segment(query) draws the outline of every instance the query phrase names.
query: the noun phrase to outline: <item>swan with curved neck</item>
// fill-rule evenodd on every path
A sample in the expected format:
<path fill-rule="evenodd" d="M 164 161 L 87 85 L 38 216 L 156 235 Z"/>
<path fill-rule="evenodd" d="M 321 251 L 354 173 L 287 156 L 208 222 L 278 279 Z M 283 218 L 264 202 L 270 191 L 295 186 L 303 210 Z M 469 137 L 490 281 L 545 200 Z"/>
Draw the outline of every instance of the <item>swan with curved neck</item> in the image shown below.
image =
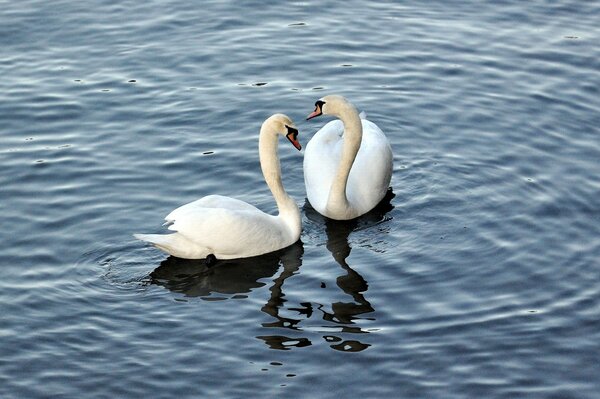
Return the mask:
<path fill-rule="evenodd" d="M 335 116 L 339 119 L 329 122 L 315 134 L 306 147 L 304 161 L 304 173 L 308 200 L 315 210 L 327 217 L 337 220 L 350 220 L 362 215 L 373 209 L 384 197 L 389 187 L 392 171 L 392 151 L 387 137 L 375 124 L 361 117 L 354 105 L 345 98 L 338 95 L 328 95 L 315 102 L 315 111 L 306 118 L 311 119 L 321 115 Z"/>
<path fill-rule="evenodd" d="M 298 241 L 301 231 L 301 217 L 297 204 L 285 191 L 282 183 L 279 158 L 277 153 L 279 135 L 285 135 L 292 144 L 300 151 L 301 146 L 297 139 L 298 132 L 290 118 L 282 114 L 275 114 L 267 119 L 260 128 L 259 143 L 259 155 L 261 168 L 266 182 L 273 195 L 279 211 L 277 216 L 268 214 L 241 200 L 217 195 L 210 195 L 184 205 L 174 210 L 165 218 L 168 229 L 175 232 L 168 234 L 133 234 L 136 238 L 150 243 L 168 254 L 181 258 L 194 259 L 214 258 L 219 259 L 230 259 L 251 257 L 282 249 Z"/>

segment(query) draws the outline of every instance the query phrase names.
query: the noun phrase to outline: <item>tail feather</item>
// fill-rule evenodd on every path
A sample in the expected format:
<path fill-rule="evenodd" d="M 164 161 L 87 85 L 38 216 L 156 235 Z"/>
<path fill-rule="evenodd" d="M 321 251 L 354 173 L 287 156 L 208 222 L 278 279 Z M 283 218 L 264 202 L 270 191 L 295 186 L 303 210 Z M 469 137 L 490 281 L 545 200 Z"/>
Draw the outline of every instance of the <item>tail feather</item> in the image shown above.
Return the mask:
<path fill-rule="evenodd" d="M 147 242 L 154 245 L 158 248 L 166 252 L 171 253 L 172 249 L 173 239 L 172 234 L 135 234 L 133 235 L 136 239 Z"/>
<path fill-rule="evenodd" d="M 154 244 L 166 243 L 167 242 L 166 235 L 158 234 L 133 234 L 134 238 L 135 238 L 142 241 L 148 242 Z"/>
<path fill-rule="evenodd" d="M 184 237 L 177 233 L 173 233 L 171 234 L 135 234 L 133 235 L 136 239 L 147 242 L 155 246 L 159 249 L 167 253 L 180 258 L 197 259 L 205 258 L 209 253 L 206 248 L 201 247 L 191 242 Z"/>

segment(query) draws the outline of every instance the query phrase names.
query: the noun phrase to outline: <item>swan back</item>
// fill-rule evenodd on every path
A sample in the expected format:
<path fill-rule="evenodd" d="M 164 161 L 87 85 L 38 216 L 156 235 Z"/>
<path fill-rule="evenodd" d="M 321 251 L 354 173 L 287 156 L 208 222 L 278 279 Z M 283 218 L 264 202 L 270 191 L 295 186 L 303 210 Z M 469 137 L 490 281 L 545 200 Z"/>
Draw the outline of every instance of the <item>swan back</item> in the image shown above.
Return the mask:
<path fill-rule="evenodd" d="M 371 210 L 384 198 L 390 183 L 392 171 L 392 150 L 386 136 L 375 124 L 367 119 L 365 113 L 359 114 L 354 105 L 340 95 L 328 95 L 315 102 L 315 111 L 309 115 L 309 119 L 324 114 L 336 116 L 341 120 L 327 123 L 313 138 L 308 144 L 305 152 L 304 167 L 307 196 L 311 204 L 319 213 L 336 220 L 348 220 L 359 216 Z"/>

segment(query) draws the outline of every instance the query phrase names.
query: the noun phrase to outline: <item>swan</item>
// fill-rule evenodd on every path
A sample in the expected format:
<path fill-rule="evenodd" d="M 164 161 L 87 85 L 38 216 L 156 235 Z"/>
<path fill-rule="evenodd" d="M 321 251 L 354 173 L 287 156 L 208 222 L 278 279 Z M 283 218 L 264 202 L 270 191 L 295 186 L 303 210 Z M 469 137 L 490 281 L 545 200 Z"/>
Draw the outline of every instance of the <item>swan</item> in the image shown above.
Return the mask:
<path fill-rule="evenodd" d="M 367 120 L 364 113 L 359 114 L 355 106 L 344 97 L 337 95 L 328 95 L 315 102 L 315 111 L 308 115 L 307 121 L 322 114 L 335 116 L 339 119 L 327 123 L 316 133 L 306 146 L 303 165 L 307 197 L 313 208 L 322 215 L 335 220 L 350 220 L 362 215 L 374 208 L 384 197 L 389 187 L 392 173 L 392 153 L 391 146 L 387 138 L 377 125 Z"/>
<path fill-rule="evenodd" d="M 282 114 L 276 114 L 266 119 L 262 125 L 259 137 L 259 156 L 261 168 L 266 182 L 276 202 L 279 212 L 277 216 L 268 214 L 243 201 L 219 195 L 209 195 L 175 209 L 165 218 L 168 229 L 176 232 L 168 234 L 134 234 L 135 238 L 152 244 L 161 250 L 176 257 L 191 259 L 206 259 L 210 261 L 251 257 L 275 251 L 291 245 L 298 241 L 301 233 L 301 215 L 296 202 L 285 191 L 282 183 L 279 158 L 277 152 L 279 134 L 284 135 L 300 151 L 301 146 L 297 138 L 298 131 L 289 117 Z"/>

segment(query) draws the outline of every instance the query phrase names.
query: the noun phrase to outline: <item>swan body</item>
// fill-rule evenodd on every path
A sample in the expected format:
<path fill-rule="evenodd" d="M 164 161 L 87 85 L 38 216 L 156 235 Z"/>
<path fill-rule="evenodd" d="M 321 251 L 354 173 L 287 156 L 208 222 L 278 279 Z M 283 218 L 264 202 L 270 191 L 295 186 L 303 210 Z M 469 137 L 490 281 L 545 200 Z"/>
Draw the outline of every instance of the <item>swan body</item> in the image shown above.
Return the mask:
<path fill-rule="evenodd" d="M 232 259 L 256 256 L 284 248 L 298 241 L 301 231 L 301 217 L 297 204 L 285 191 L 282 184 L 279 158 L 277 154 L 279 134 L 285 135 L 299 151 L 301 147 L 297 139 L 297 131 L 290 119 L 282 114 L 275 114 L 266 120 L 261 127 L 259 139 L 259 151 L 261 168 L 266 181 L 276 201 L 279 211 L 278 215 L 270 215 L 241 200 L 218 195 L 210 195 L 184 205 L 174 210 L 165 218 L 168 229 L 175 232 L 168 234 L 133 234 L 136 238 L 150 243 L 173 256 L 190 259 L 203 259 L 210 255 L 218 259 Z"/>
<path fill-rule="evenodd" d="M 342 96 L 330 95 L 322 98 L 316 102 L 316 110 L 306 118 L 311 119 L 324 113 L 340 118 L 324 125 L 307 144 L 303 164 L 307 197 L 313 208 L 324 216 L 337 220 L 349 220 L 362 215 L 373 209 L 384 197 L 389 187 L 392 173 L 393 157 L 390 143 L 385 135 L 376 124 L 367 120 L 365 114 L 359 114 L 355 107 Z"/>

